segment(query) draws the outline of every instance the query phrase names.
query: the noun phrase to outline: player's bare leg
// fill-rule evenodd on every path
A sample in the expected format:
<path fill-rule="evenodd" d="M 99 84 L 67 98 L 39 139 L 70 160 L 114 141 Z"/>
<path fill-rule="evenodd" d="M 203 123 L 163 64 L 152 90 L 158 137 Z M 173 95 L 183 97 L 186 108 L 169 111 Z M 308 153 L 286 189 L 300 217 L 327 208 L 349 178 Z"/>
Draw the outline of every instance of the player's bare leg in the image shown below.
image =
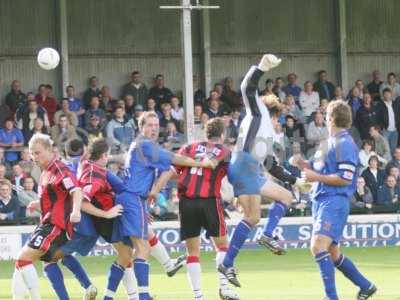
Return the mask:
<path fill-rule="evenodd" d="M 185 240 L 187 251 L 187 276 L 191 286 L 194 296 L 194 300 L 203 300 L 203 296 L 201 288 L 201 276 L 200 253 L 200 237 L 195 237 L 193 238 L 189 238 Z"/>
<path fill-rule="evenodd" d="M 284 216 L 286 212 L 286 208 L 289 207 L 293 200 L 292 194 L 286 189 L 269 179 L 263 186 L 261 190 L 261 195 L 268 198 L 273 199 L 275 201 L 270 209 L 274 209 L 276 211 L 274 214 L 270 214 L 270 218 L 277 218 L 269 220 L 267 224 L 263 234 L 258 241 L 259 244 L 267 248 L 273 253 L 277 255 L 283 255 L 286 253 L 285 249 L 281 247 L 277 239 L 273 235 L 273 231 L 279 222 L 280 218 Z"/>
<path fill-rule="evenodd" d="M 159 240 L 152 229 L 149 228 L 149 233 L 150 255 L 153 257 L 163 266 L 168 276 L 171 277 L 175 275 L 186 263 L 186 256 L 184 255 L 179 256 L 175 259 L 171 258 L 165 247 Z"/>
<path fill-rule="evenodd" d="M 12 290 L 14 300 L 24 299 L 27 287 L 29 292 L 31 300 L 40 300 L 39 285 L 39 278 L 33 263 L 41 258 L 45 254 L 42 250 L 33 249 L 28 246 L 24 246 L 21 251 L 16 261 L 15 265 L 15 269 L 13 277 Z"/>

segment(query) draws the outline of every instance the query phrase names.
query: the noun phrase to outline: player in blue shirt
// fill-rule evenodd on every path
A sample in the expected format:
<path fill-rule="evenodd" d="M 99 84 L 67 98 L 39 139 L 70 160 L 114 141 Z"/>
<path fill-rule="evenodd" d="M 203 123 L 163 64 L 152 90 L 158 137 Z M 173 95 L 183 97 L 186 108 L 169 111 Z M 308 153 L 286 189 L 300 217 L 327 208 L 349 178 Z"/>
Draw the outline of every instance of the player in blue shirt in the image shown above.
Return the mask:
<path fill-rule="evenodd" d="M 326 121 L 330 136 L 326 143 L 322 144 L 316 153 L 313 160 L 309 162 L 304 161 L 299 158 L 293 160 L 293 164 L 302 169 L 304 178 L 309 182 L 317 183 L 313 196 L 313 205 L 312 209 L 313 221 L 313 232 L 311 242 L 311 250 L 319 267 L 325 290 L 327 300 L 338 300 L 335 283 L 335 267 L 339 270 L 354 284 L 360 288 L 357 296 L 357 300 L 366 300 L 376 293 L 376 287 L 361 274 L 349 258 L 345 257 L 340 251 L 338 245 L 348 218 L 350 199 L 356 189 L 358 157 L 359 150 L 347 129 L 351 127 L 352 119 L 351 109 L 345 102 L 338 100 L 329 103 L 327 110 Z"/>
<path fill-rule="evenodd" d="M 140 135 L 131 145 L 125 163 L 126 172 L 127 172 L 124 182 L 127 190 L 116 197 L 116 204 L 122 204 L 124 208 L 123 214 L 117 218 L 114 228 L 114 237 L 118 240 L 129 238 L 132 242 L 136 250 L 136 258 L 134 261 L 134 271 L 137 281 L 139 296 L 139 300 L 149 300 L 148 282 L 149 278 L 149 268 L 147 261 L 150 251 L 148 239 L 148 221 L 147 198 L 149 193 L 152 188 L 157 172 L 162 172 L 169 171 L 172 164 L 186 166 L 205 168 L 215 167 L 217 163 L 210 160 L 206 160 L 198 162 L 188 157 L 172 153 L 162 148 L 157 142 L 159 134 L 159 120 L 157 114 L 150 112 L 145 112 L 139 121 Z M 115 291 L 123 275 L 117 270 L 112 270 L 109 277 L 113 282 L 112 286 Z M 114 299 L 112 293 L 105 295 L 104 300 Z"/>

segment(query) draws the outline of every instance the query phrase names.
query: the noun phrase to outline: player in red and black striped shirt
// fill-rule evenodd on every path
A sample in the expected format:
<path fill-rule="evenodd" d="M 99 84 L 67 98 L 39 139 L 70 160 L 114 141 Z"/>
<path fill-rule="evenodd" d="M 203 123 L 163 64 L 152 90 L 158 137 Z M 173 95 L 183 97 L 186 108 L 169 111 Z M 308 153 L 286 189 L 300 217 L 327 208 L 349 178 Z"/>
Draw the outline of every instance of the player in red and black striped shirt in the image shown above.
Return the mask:
<path fill-rule="evenodd" d="M 39 260 L 49 261 L 56 250 L 67 242 L 72 232 L 72 224 L 80 221 L 80 211 L 82 198 L 82 194 L 76 179 L 69 169 L 65 166 L 53 152 L 52 142 L 49 136 L 42 134 L 35 134 L 31 139 L 29 143 L 29 148 L 34 160 L 43 170 L 41 176 L 39 186 L 39 191 L 40 201 L 34 202 L 30 204 L 30 208 L 40 208 L 42 212 L 41 221 L 39 225 L 32 234 L 28 244 L 24 246 L 20 253 L 16 262 L 16 267 L 13 279 L 13 295 L 14 299 L 23 299 L 25 291 L 25 287 L 28 287 L 32 300 L 40 299 L 39 290 L 39 279 L 32 262 Z"/>
<path fill-rule="evenodd" d="M 199 260 L 200 252 L 200 234 L 203 227 L 207 232 L 207 236 L 211 237 L 217 251 L 216 259 L 217 265 L 222 262 L 225 256 L 228 244 L 226 227 L 220 192 L 222 180 L 226 174 L 230 157 L 230 151 L 223 145 L 225 128 L 224 121 L 220 118 L 215 118 L 208 121 L 206 129 L 207 141 L 203 142 L 196 142 L 183 147 L 179 150 L 179 154 L 187 156 L 199 161 L 207 159 L 219 162 L 214 169 L 210 169 L 187 167 L 177 167 L 176 165 L 174 170 L 162 175 L 156 183 L 150 195 L 155 195 L 166 181 L 173 176 L 178 176 L 178 193 L 180 198 L 179 207 L 181 240 L 185 240 L 188 254 L 187 259 L 187 269 L 191 285 L 196 299 L 202 300 L 203 298 L 200 284 L 200 264 Z M 220 299 L 234 300 L 239 298 L 235 291 L 229 288 L 227 280 L 224 275 L 219 274 L 220 294 Z"/>

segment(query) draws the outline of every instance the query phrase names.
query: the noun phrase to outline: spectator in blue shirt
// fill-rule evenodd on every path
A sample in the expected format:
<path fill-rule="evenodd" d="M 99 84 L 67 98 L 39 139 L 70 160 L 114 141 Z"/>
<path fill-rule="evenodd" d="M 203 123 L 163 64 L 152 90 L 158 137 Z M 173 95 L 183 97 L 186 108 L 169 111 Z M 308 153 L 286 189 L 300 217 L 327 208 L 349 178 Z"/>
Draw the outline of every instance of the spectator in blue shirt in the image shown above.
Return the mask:
<path fill-rule="evenodd" d="M 24 138 L 22 133 L 20 129 L 14 127 L 14 123 L 12 119 L 5 120 L 5 127 L 2 129 L 0 129 L 0 147 L 5 149 L 5 161 L 12 164 L 18 161 L 19 157 L 19 152 L 14 150 L 15 148 L 24 146 Z"/>
<path fill-rule="evenodd" d="M 90 105 L 88 109 L 86 111 L 84 117 L 84 122 L 85 126 L 89 124 L 91 116 L 96 115 L 100 120 L 100 124 L 103 125 L 105 124 L 106 120 L 106 114 L 104 110 L 100 108 L 100 101 L 98 96 L 92 96 L 91 100 L 90 101 Z"/>
<path fill-rule="evenodd" d="M 400 188 L 397 184 L 396 180 L 394 176 L 389 175 L 387 178 L 385 183 L 379 190 L 377 199 L 376 204 L 379 205 L 390 207 L 394 207 L 399 205 Z"/>
<path fill-rule="evenodd" d="M 287 95 L 292 95 L 294 98 L 297 104 L 298 104 L 298 100 L 300 95 L 300 92 L 303 90 L 296 84 L 297 80 L 297 76 L 295 73 L 291 73 L 287 75 L 288 83 L 283 89 L 284 93 Z"/>
<path fill-rule="evenodd" d="M 72 85 L 68 85 L 66 89 L 67 97 L 69 101 L 69 110 L 72 112 L 76 113 L 76 114 L 78 118 L 79 126 L 83 126 L 83 117 L 85 113 L 85 110 L 80 99 L 75 97 L 75 89 Z"/>
<path fill-rule="evenodd" d="M 14 220 L 18 218 L 20 213 L 20 207 L 18 199 L 16 197 L 12 195 L 12 186 L 9 180 L 5 179 L 1 179 L 0 182 L 0 223 L 3 221 L 10 220 Z"/>

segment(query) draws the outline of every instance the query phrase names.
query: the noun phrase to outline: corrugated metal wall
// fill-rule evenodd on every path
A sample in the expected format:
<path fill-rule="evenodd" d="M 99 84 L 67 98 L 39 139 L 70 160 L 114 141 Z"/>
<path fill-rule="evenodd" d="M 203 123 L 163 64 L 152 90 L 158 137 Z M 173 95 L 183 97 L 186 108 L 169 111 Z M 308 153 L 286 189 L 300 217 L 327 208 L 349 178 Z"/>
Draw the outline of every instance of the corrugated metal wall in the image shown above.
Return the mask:
<path fill-rule="evenodd" d="M 67 17 L 68 21 L 71 83 L 81 92 L 86 86 L 88 76 L 98 75 L 101 83 L 111 86 L 114 95 L 118 96 L 120 87 L 128 80 L 131 71 L 137 69 L 141 71 L 147 84 L 151 83 L 151 77 L 158 73 L 166 74 L 166 84 L 174 90 L 181 90 L 183 82 L 183 68 L 180 53 L 180 14 L 176 11 L 159 10 L 159 5 L 178 4 L 178 0 L 67 0 Z M 249 65 L 257 60 L 264 51 L 277 53 L 285 58 L 280 68 L 273 71 L 268 77 L 284 76 L 289 72 L 295 71 L 299 76 L 300 85 L 307 79 L 315 79 L 315 73 L 320 69 L 326 69 L 331 79 L 336 83 L 338 73 L 336 0 L 251 0 L 210 0 L 211 4 L 219 4 L 222 9 L 210 11 L 212 64 L 213 83 L 229 75 L 235 79 L 237 85 Z M 7 93 L 11 79 L 18 78 L 22 80 L 25 91 L 35 89 L 40 82 L 48 82 L 54 85 L 58 94 L 59 73 L 55 71 L 49 72 L 42 71 L 35 63 L 35 55 L 40 47 L 57 45 L 57 9 L 56 0 L 0 0 L 0 97 Z M 349 78 L 351 82 L 358 78 L 367 80 L 372 69 L 379 68 L 383 74 L 389 71 L 399 71 L 400 28 L 396 16 L 400 9 L 400 0 L 347 0 L 346 5 L 347 13 L 349 64 Z M 193 12 L 193 31 L 194 73 L 201 74 L 199 12 Z"/>

